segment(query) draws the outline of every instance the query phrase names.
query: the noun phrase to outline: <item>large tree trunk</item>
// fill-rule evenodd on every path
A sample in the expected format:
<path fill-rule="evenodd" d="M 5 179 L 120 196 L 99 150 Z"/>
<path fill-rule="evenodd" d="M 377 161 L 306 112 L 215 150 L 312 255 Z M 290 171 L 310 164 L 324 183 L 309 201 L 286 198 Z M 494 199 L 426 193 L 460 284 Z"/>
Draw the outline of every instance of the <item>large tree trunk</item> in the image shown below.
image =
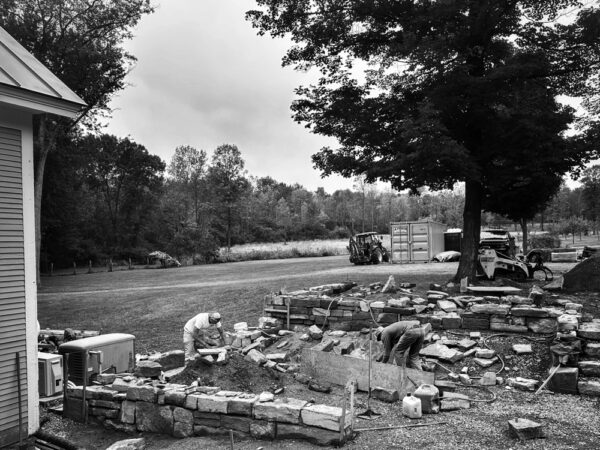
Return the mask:
<path fill-rule="evenodd" d="M 478 255 L 480 236 L 481 219 L 482 189 L 480 182 L 476 181 L 467 181 L 465 185 L 465 203 L 463 215 L 463 234 L 461 244 L 461 255 L 458 270 L 454 278 L 454 282 L 459 282 L 462 278 L 466 277 L 470 280 L 475 279 L 478 260 Z"/>

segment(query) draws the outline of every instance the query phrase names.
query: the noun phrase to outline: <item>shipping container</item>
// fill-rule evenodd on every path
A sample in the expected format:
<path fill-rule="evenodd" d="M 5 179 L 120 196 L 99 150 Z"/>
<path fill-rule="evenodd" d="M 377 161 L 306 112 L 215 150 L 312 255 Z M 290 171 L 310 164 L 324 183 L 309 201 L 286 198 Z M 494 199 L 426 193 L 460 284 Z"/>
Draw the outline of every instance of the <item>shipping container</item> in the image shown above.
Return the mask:
<path fill-rule="evenodd" d="M 406 263 L 427 262 L 431 260 L 436 254 L 444 251 L 444 233 L 448 227 L 444 224 L 431 221 L 417 221 L 413 222 L 393 222 L 390 224 L 391 244 L 391 263 Z"/>

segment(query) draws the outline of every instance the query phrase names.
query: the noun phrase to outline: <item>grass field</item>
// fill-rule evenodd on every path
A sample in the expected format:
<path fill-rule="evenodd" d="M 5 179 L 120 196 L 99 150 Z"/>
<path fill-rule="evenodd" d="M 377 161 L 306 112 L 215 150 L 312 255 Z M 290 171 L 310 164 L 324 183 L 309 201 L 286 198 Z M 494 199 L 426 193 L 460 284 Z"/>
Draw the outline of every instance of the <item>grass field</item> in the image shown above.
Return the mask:
<path fill-rule="evenodd" d="M 392 273 L 398 282 L 415 282 L 426 290 L 430 282 L 443 282 L 448 280 L 456 270 L 456 264 L 423 264 L 404 266 L 386 264 L 375 266 L 355 266 L 350 264 L 345 256 L 337 257 L 303 258 L 281 260 L 256 261 L 165 269 L 106 272 L 66 276 L 44 277 L 38 296 L 38 316 L 42 328 L 65 328 L 101 330 L 105 333 L 120 332 L 135 334 L 139 352 L 155 350 L 164 351 L 181 347 L 182 327 L 187 319 L 201 311 L 218 310 L 223 314 L 225 329 L 232 329 L 234 322 L 245 321 L 254 326 L 262 312 L 264 295 L 284 289 L 291 290 L 349 279 L 363 285 L 379 281 L 385 282 Z"/>

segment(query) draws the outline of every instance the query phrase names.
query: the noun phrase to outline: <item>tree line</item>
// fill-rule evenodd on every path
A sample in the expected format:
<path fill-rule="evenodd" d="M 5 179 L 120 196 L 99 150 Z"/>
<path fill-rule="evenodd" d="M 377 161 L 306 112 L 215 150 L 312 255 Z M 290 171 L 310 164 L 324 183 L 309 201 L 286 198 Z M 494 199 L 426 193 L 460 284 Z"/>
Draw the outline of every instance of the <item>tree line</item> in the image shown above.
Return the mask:
<path fill-rule="evenodd" d="M 130 259 L 143 263 L 150 252 L 160 250 L 193 263 L 204 263 L 218 260 L 220 250 L 237 244 L 294 240 L 346 238 L 357 232 L 374 231 L 384 234 L 389 233 L 389 222 L 400 221 L 431 220 L 446 224 L 450 228 L 462 228 L 462 213 L 464 206 L 464 190 L 460 188 L 436 192 L 422 190 L 415 195 L 368 183 L 362 178 L 355 178 L 353 189 L 340 189 L 328 194 L 322 187 L 313 192 L 298 184 L 288 184 L 269 177 L 255 177 L 247 172 L 241 150 L 235 145 L 225 143 L 210 153 L 187 145 L 178 146 L 168 164 L 131 139 L 104 134 L 88 135 L 64 139 L 48 157 L 42 206 L 42 271 L 52 263 L 58 268 L 91 262 L 97 264 Z M 582 186 L 573 189 L 563 186 L 539 215 L 532 220 L 544 229 L 569 234 L 597 231 L 600 217 L 600 166 L 593 166 L 583 173 Z M 482 223 L 487 226 L 510 225 L 510 220 L 498 214 L 483 212 Z"/>

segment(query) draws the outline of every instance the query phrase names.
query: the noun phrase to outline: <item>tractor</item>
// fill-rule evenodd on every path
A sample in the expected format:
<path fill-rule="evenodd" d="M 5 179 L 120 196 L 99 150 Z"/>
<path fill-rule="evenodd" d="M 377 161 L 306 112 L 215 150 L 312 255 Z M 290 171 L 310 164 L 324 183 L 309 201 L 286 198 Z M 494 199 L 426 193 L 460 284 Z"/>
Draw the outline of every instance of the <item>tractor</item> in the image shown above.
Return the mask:
<path fill-rule="evenodd" d="M 381 237 L 375 232 L 366 232 L 364 233 L 360 233 L 350 238 L 349 243 L 348 250 L 350 254 L 350 262 L 357 265 L 368 264 L 378 264 L 382 262 L 389 262 L 389 254 L 385 247 L 383 246 Z"/>

